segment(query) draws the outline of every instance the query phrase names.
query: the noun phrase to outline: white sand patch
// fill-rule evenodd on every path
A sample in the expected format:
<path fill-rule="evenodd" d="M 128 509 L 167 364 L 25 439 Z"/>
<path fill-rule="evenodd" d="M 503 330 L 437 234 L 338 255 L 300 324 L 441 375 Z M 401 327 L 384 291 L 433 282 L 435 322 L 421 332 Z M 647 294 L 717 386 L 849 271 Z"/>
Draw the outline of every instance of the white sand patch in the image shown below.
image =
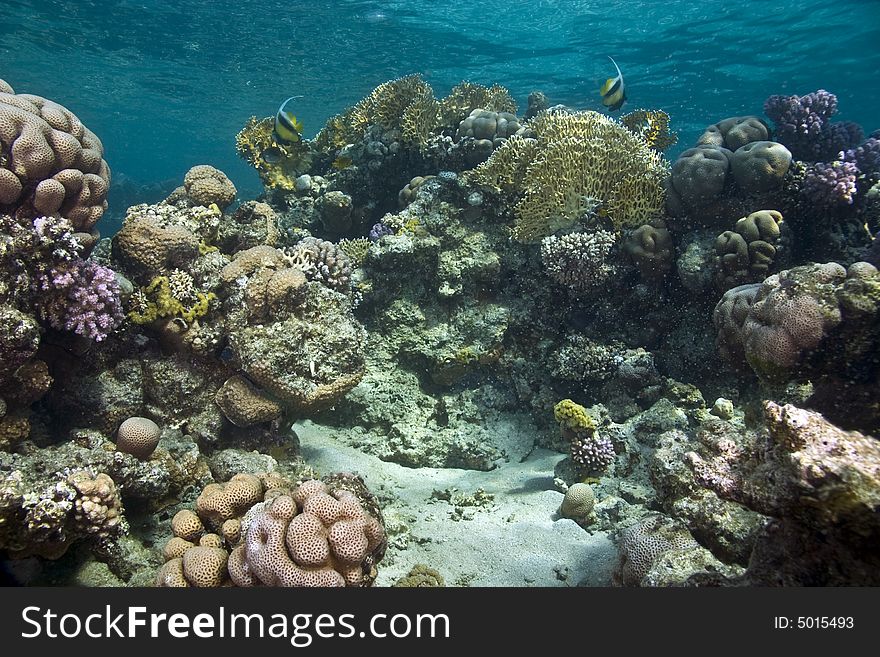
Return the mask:
<path fill-rule="evenodd" d="M 553 468 L 563 455 L 543 449 L 536 449 L 522 462 L 510 461 L 491 471 L 403 467 L 363 453 L 331 437 L 332 430 L 305 420 L 293 427 L 301 440 L 301 452 L 306 462 L 323 474 L 342 471 L 356 472 L 364 478 L 370 489 L 380 497 L 389 533 L 389 549 L 379 568 L 378 585 L 390 585 L 419 562 L 438 570 L 449 585 L 494 586 L 543 586 L 608 585 L 616 556 L 616 549 L 604 532 L 588 533 L 571 520 L 558 518 L 557 512 L 563 496 L 553 489 Z M 469 497 L 480 489 L 493 497 L 483 505 L 469 506 L 458 498 Z M 454 490 L 452 500 L 431 498 L 435 491 Z"/>

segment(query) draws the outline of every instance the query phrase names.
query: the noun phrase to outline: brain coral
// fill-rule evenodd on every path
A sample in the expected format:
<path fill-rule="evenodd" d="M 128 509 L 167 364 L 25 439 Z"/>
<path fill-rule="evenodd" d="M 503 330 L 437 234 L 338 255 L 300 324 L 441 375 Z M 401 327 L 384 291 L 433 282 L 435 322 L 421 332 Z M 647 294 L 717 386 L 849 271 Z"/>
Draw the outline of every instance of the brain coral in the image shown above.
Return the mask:
<path fill-rule="evenodd" d="M 589 484 L 581 483 L 576 483 L 569 487 L 565 494 L 560 510 L 560 514 L 564 517 L 576 520 L 586 519 L 592 512 L 595 504 L 595 494 L 592 488 Z"/>
<path fill-rule="evenodd" d="M 148 418 L 134 416 L 127 419 L 120 425 L 117 435 L 117 450 L 130 454 L 142 460 L 147 459 L 152 455 L 159 442 L 161 431 L 158 425 Z"/>
<path fill-rule="evenodd" d="M 221 171 L 210 165 L 198 165 L 191 168 L 184 177 L 184 185 L 187 195 L 198 204 L 207 207 L 214 203 L 222 210 L 234 201 L 237 191 L 231 180 Z"/>
<path fill-rule="evenodd" d="M 100 141 L 76 116 L 63 106 L 38 96 L 14 93 L 9 85 L 0 80 L 0 197 L 0 210 L 28 217 L 60 214 L 70 221 L 77 232 L 90 233 L 107 206 L 106 197 L 110 180 L 109 168 L 103 158 L 103 147 Z"/>

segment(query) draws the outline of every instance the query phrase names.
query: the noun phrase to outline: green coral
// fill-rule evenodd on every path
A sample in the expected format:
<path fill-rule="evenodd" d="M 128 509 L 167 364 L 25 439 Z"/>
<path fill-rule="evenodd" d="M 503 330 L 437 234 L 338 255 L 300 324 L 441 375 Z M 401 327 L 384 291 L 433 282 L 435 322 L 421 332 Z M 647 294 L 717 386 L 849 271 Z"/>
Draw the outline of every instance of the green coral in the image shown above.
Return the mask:
<path fill-rule="evenodd" d="M 136 324 L 148 324 L 159 319 L 180 317 L 188 323 L 209 313 L 211 302 L 217 298 L 213 292 L 204 293 L 191 288 L 191 277 L 189 281 L 190 285 L 175 285 L 175 276 L 179 282 L 182 274 L 189 275 L 176 269 L 170 276 L 155 276 L 148 286 L 135 291 L 130 302 L 131 309 L 127 317 Z"/>
<path fill-rule="evenodd" d="M 344 238 L 339 241 L 337 245 L 339 249 L 350 259 L 354 267 L 358 267 L 362 265 L 365 260 L 368 253 L 371 242 L 368 238 L 356 238 L 352 239 Z"/>
<path fill-rule="evenodd" d="M 576 432 L 594 432 L 596 428 L 595 422 L 585 407 L 574 402 L 570 399 L 564 399 L 557 403 L 554 408 L 554 418 L 561 428 Z"/>

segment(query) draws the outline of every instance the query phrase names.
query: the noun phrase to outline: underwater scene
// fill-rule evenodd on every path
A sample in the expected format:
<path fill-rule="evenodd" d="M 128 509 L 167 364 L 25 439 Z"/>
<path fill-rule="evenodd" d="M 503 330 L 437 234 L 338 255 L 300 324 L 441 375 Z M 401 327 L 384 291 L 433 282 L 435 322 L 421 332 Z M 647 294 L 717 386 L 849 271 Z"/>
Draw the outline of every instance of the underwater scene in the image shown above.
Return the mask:
<path fill-rule="evenodd" d="M 880 2 L 651 1 L 411 2 L 372 0 L 317 3 L 3 0 L 0 9 L 0 577 L 4 585 L 213 587 L 226 586 L 487 587 L 880 586 L 880 41 Z"/>

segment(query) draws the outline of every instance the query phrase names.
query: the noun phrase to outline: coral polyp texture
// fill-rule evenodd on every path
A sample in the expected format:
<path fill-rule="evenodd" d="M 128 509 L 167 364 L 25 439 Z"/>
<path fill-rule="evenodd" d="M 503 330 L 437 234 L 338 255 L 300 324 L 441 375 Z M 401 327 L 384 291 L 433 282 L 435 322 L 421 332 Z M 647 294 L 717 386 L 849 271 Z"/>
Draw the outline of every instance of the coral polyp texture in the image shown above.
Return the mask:
<path fill-rule="evenodd" d="M 699 546 L 687 529 L 673 519 L 660 515 L 650 515 L 622 531 L 619 540 L 619 559 L 615 572 L 615 582 L 622 586 L 640 586 L 654 564 L 660 557 L 673 550 L 686 550 Z"/>
<path fill-rule="evenodd" d="M 598 432 L 592 417 L 584 407 L 566 398 L 554 406 L 554 417 L 559 426 L 562 437 L 569 441 L 569 456 L 576 470 L 583 473 L 591 473 L 603 471 L 614 462 L 616 455 L 615 449 L 610 439 Z"/>
<path fill-rule="evenodd" d="M 782 234 L 783 226 L 782 214 L 774 210 L 760 210 L 738 220 L 732 231 L 725 231 L 716 238 L 715 248 L 718 259 L 718 286 L 725 290 L 745 283 L 763 280 L 768 275 L 770 268 L 780 260 L 779 253 L 783 246 Z"/>
<path fill-rule="evenodd" d="M 615 269 L 608 256 L 615 243 L 615 237 L 613 233 L 603 230 L 598 230 L 588 233 L 571 233 L 560 236 L 550 236 L 541 241 L 541 255 L 545 270 L 557 282 L 578 290 L 586 290 L 600 286 L 615 274 Z"/>
<path fill-rule="evenodd" d="M 205 488 L 196 503 L 196 511 L 179 511 L 172 521 L 173 536 L 163 550 L 166 560 L 156 577 L 158 586 L 180 587 L 256 586 L 320 587 L 331 586 L 370 586 L 376 576 L 376 567 L 386 548 L 385 530 L 373 498 L 360 479 L 352 475 L 340 474 L 328 478 L 329 483 L 312 479 L 295 486 L 277 476 L 238 474 L 225 485 L 213 484 Z"/>
<path fill-rule="evenodd" d="M 207 207 L 215 203 L 220 209 L 225 209 L 235 198 L 237 191 L 231 180 L 221 171 L 210 165 L 197 165 L 188 171 L 184 179 L 184 186 L 187 195 L 199 205 Z"/>
<path fill-rule="evenodd" d="M 117 449 L 141 459 L 148 459 L 153 453 L 158 445 L 161 434 L 161 430 L 157 424 L 148 418 L 136 417 L 127 418 L 120 426 L 117 432 Z"/>
<path fill-rule="evenodd" d="M 0 79 L 0 141 L 2 148 L 0 155 L 0 211 L 26 217 L 60 214 L 69 220 L 76 232 L 90 233 L 107 206 L 106 200 L 110 179 L 109 168 L 104 160 L 102 142 L 75 115 L 62 105 L 35 95 L 14 93 L 10 86 Z"/>

